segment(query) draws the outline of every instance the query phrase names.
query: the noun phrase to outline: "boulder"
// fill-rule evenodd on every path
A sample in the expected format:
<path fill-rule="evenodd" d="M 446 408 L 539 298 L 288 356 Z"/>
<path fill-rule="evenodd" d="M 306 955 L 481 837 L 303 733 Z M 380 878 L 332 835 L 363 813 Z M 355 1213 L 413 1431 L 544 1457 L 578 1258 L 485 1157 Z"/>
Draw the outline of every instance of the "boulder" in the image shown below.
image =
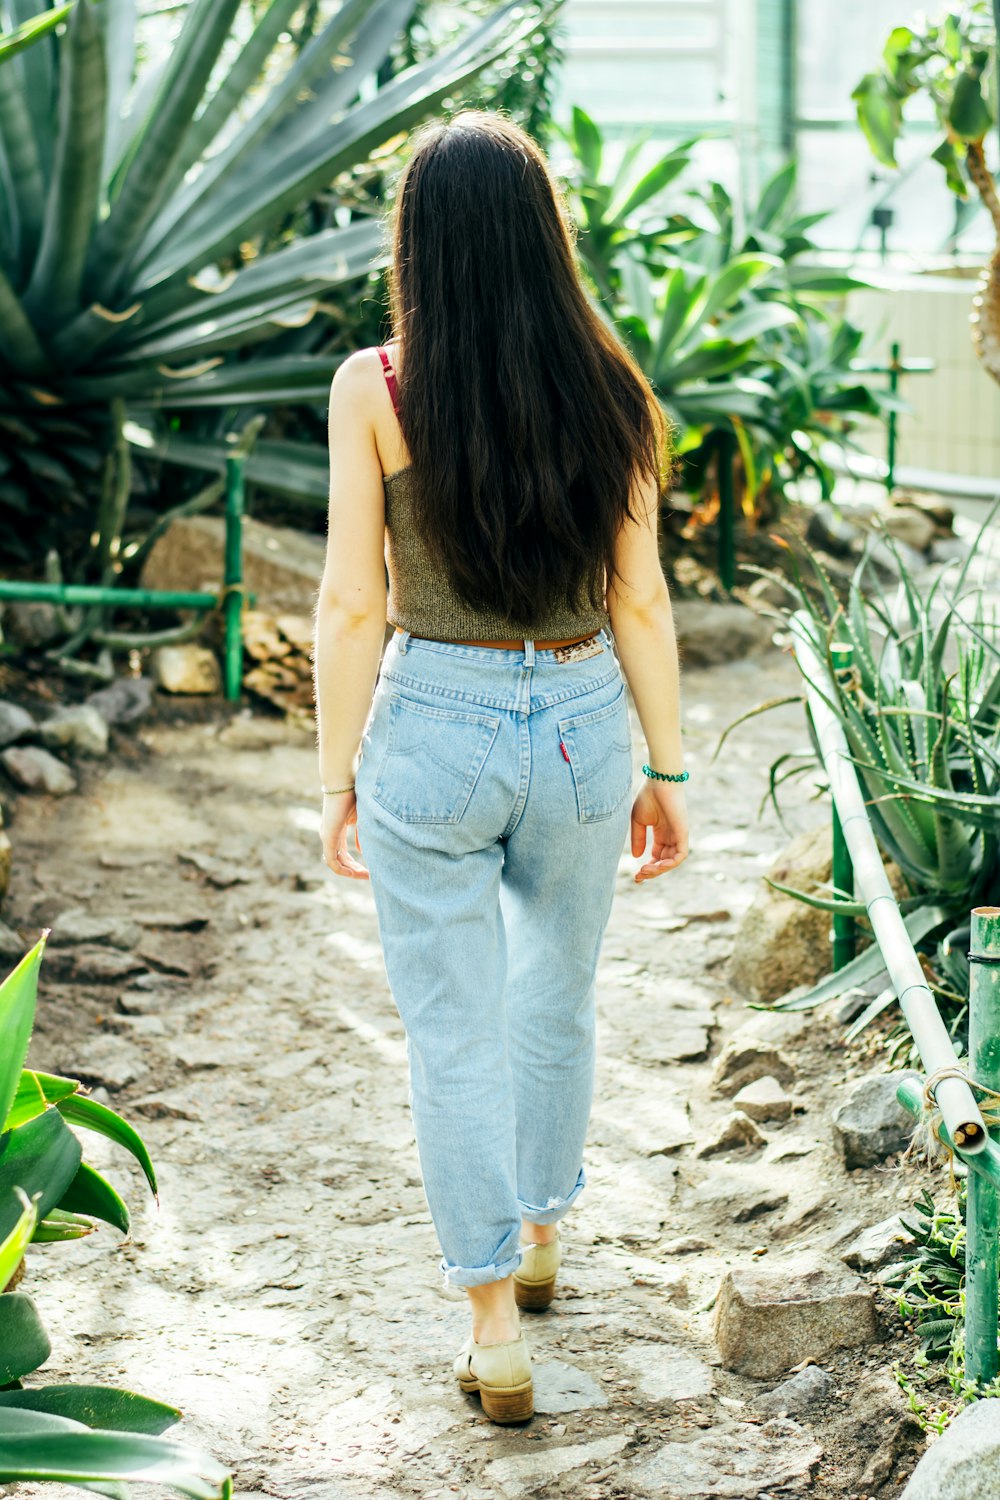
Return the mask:
<path fill-rule="evenodd" d="M 896 540 L 920 553 L 926 553 L 938 534 L 938 527 L 933 517 L 916 507 L 905 505 L 895 505 L 881 512 L 880 518 L 885 531 Z"/>
<path fill-rule="evenodd" d="M 794 1078 L 794 1068 L 791 1060 L 772 1043 L 749 1040 L 740 1035 L 731 1038 L 717 1059 L 710 1081 L 711 1092 L 717 1096 L 731 1097 L 742 1091 L 745 1086 L 765 1077 L 770 1077 L 780 1082 L 791 1083 Z"/>
<path fill-rule="evenodd" d="M 979 1500 L 996 1493 L 1000 1482 L 1000 1398 L 986 1398 L 968 1405 L 924 1453 L 899 1500 Z"/>
<path fill-rule="evenodd" d="M 829 1397 L 834 1392 L 835 1382 L 832 1376 L 818 1365 L 809 1365 L 770 1391 L 755 1398 L 754 1405 L 758 1412 L 766 1417 L 786 1415 L 795 1416 Z"/>
<path fill-rule="evenodd" d="M 766 1269 L 757 1265 L 734 1269 L 725 1275 L 715 1304 L 714 1329 L 724 1367 L 740 1373 L 763 1378 L 778 1376 L 807 1359 L 821 1359 L 835 1350 L 874 1340 L 878 1331 L 873 1293 L 860 1279 L 841 1265 L 829 1265 L 809 1255 Z"/>
<path fill-rule="evenodd" d="M 147 714 L 151 708 L 154 683 L 150 677 L 119 677 L 107 686 L 89 695 L 85 700 L 86 704 L 96 710 L 108 725 L 117 725 L 132 722 Z"/>
<path fill-rule="evenodd" d="M 85 704 L 60 707 L 38 727 L 38 736 L 46 747 L 56 751 L 60 750 L 83 757 L 99 758 L 105 756 L 108 750 L 108 724 L 95 707 Z"/>
<path fill-rule="evenodd" d="M 34 735 L 36 727 L 35 721 L 30 713 L 19 705 L 0 700 L 0 749 Z"/>
<path fill-rule="evenodd" d="M 859 1271 L 876 1270 L 889 1263 L 900 1258 L 900 1252 L 905 1246 L 913 1244 L 913 1237 L 904 1227 L 898 1215 L 893 1215 L 867 1228 L 854 1238 L 840 1256 L 846 1264 Z"/>
<path fill-rule="evenodd" d="M 740 1110 L 735 1110 L 722 1123 L 712 1137 L 696 1151 L 695 1155 L 700 1158 L 706 1158 L 722 1152 L 740 1149 L 758 1149 L 767 1144 L 767 1137 L 763 1134 L 750 1116 Z"/>
<path fill-rule="evenodd" d="M 771 1075 L 766 1075 L 747 1084 L 737 1092 L 733 1099 L 734 1107 L 755 1122 L 773 1121 L 782 1122 L 790 1118 L 792 1110 L 792 1099 L 783 1089 L 777 1079 Z"/>
<path fill-rule="evenodd" d="M 687 667 L 707 667 L 745 658 L 767 650 L 771 645 L 774 625 L 752 610 L 736 604 L 723 604 L 700 600 L 679 600 L 673 607 L 675 628 L 681 660 Z"/>
<path fill-rule="evenodd" d="M 915 1129 L 916 1119 L 897 1101 L 896 1088 L 904 1076 L 920 1077 L 918 1073 L 909 1070 L 868 1076 L 854 1084 L 845 1102 L 836 1109 L 833 1118 L 834 1142 L 848 1170 L 873 1166 L 906 1147 Z"/>
<path fill-rule="evenodd" d="M 0 922 L 0 958 L 8 967 L 13 967 L 23 956 L 29 945 L 24 942 L 16 931 Z"/>
<path fill-rule="evenodd" d="M 780 998 L 799 985 L 811 984 L 830 971 L 832 959 L 830 938 L 831 916 L 762 884 L 735 935 L 729 970 L 730 981 L 743 996 L 756 1002 L 769 1002 Z M 793 839 L 768 871 L 768 879 L 808 892 L 831 880 L 832 868 L 832 832 L 829 822 Z"/>
<path fill-rule="evenodd" d="M 221 690 L 221 671 L 215 654 L 208 648 L 189 643 L 157 647 L 152 654 L 150 665 L 156 685 L 164 691 L 175 694 L 215 694 Z"/>
<path fill-rule="evenodd" d="M 11 746 L 0 752 L 0 764 L 16 785 L 27 791 L 40 792 L 58 796 L 76 791 L 77 781 L 71 770 L 61 761 L 44 749 L 36 746 Z"/>
<path fill-rule="evenodd" d="M 812 1436 L 790 1420 L 773 1419 L 761 1426 L 721 1426 L 695 1437 L 649 1445 L 653 1454 L 636 1463 L 626 1480 L 634 1475 L 635 1487 L 628 1485 L 618 1493 L 655 1495 L 667 1500 L 702 1500 L 706 1497 L 725 1497 L 729 1500 L 752 1500 L 756 1497 L 807 1493 L 812 1489 L 811 1478 L 824 1453 Z"/>
<path fill-rule="evenodd" d="M 255 608 L 273 613 L 287 612 L 312 616 L 325 561 L 325 540 L 290 527 L 272 526 L 248 516 L 243 521 L 242 550 L 245 589 L 256 596 Z M 173 590 L 210 589 L 220 588 L 223 576 L 224 522 L 221 517 L 193 516 L 176 519 L 154 545 L 142 569 L 141 582 L 144 587 Z"/>

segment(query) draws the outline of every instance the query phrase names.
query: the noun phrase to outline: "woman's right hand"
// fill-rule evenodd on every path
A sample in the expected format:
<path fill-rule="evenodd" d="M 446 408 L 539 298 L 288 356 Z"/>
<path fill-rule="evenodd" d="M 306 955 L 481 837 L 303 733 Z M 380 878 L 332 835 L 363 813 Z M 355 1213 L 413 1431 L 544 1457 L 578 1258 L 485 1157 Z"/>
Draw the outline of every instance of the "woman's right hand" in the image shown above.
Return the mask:
<path fill-rule="evenodd" d="M 647 829 L 652 828 L 651 858 L 639 868 L 634 877 L 636 883 L 654 878 L 680 865 L 688 856 L 688 826 L 686 800 L 682 784 L 648 781 L 634 801 L 631 819 L 631 851 L 634 857 L 642 857 L 646 851 Z"/>

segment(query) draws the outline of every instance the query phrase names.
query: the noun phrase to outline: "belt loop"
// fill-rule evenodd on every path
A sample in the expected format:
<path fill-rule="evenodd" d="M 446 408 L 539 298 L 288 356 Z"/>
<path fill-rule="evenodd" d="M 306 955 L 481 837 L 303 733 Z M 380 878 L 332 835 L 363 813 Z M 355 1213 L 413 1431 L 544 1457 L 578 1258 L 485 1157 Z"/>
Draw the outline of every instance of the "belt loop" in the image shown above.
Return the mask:
<path fill-rule="evenodd" d="M 524 664 L 525 668 L 530 668 L 534 666 L 535 652 L 534 639 L 526 639 L 524 642 Z"/>
<path fill-rule="evenodd" d="M 401 654 L 405 654 L 412 633 L 404 629 L 398 636 L 398 649 Z"/>

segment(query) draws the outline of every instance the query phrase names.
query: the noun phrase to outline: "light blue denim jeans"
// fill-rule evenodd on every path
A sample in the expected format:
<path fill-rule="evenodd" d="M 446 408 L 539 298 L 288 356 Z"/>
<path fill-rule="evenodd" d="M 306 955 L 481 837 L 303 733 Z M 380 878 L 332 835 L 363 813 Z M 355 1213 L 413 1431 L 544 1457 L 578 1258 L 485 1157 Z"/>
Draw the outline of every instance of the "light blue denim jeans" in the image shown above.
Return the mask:
<path fill-rule="evenodd" d="M 426 1197 L 441 1250 L 444 1286 L 472 1286 L 506 1278 L 521 1264 L 520 1219 L 550 1223 L 563 1217 L 585 1185 L 583 1155 L 593 1093 L 595 1058 L 595 973 L 630 819 L 633 766 L 627 689 L 611 634 L 602 629 L 589 649 L 568 660 L 527 640 L 519 649 L 467 646 L 395 632 L 386 648 L 363 738 L 356 782 L 358 841 L 370 878 L 387 977 L 406 1034 L 410 1107 Z"/>

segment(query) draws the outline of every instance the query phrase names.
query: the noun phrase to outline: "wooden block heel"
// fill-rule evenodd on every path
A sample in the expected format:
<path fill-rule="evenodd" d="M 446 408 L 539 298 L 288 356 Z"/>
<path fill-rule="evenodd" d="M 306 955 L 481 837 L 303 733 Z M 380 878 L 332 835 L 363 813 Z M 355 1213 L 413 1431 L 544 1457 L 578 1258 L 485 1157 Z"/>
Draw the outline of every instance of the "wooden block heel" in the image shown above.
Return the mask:
<path fill-rule="evenodd" d="M 544 1282 L 530 1283 L 518 1281 L 516 1277 L 514 1287 L 516 1304 L 521 1309 L 537 1311 L 545 1310 L 551 1303 L 554 1297 L 556 1280 L 555 1275 Z"/>
<path fill-rule="evenodd" d="M 495 1388 L 479 1386 L 482 1407 L 485 1414 L 494 1422 L 500 1424 L 510 1424 L 527 1421 L 534 1416 L 533 1385 L 530 1380 L 522 1386 L 511 1388 Z"/>

